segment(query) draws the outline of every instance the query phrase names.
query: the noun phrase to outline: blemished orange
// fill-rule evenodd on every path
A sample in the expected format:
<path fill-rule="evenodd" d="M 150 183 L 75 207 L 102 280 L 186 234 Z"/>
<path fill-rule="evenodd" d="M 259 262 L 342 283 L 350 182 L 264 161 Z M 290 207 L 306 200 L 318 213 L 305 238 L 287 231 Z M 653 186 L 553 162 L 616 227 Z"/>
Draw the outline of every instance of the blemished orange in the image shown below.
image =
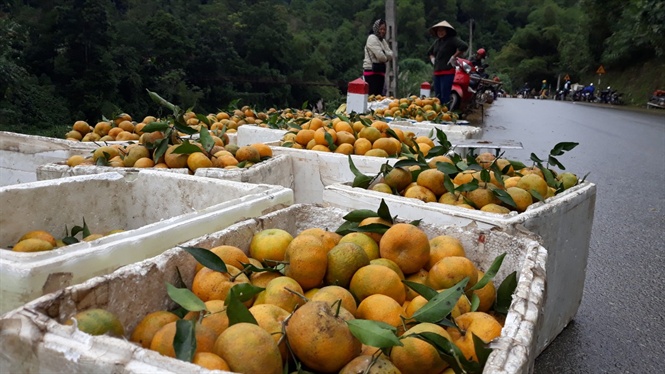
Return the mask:
<path fill-rule="evenodd" d="M 255 234 L 252 238 L 249 250 L 250 256 L 264 263 L 267 261 L 283 261 L 285 255 L 286 249 L 291 241 L 293 240 L 293 236 L 285 230 L 273 228 L 274 229 L 265 229 Z"/>
<path fill-rule="evenodd" d="M 215 254 L 227 265 L 231 265 L 239 269 L 243 269 L 244 268 L 243 264 L 248 264 L 249 260 L 247 256 L 240 248 L 233 246 L 223 245 L 211 248 L 210 251 Z M 196 269 L 197 272 L 203 268 L 203 265 L 197 262 Z"/>
<path fill-rule="evenodd" d="M 195 354 L 192 360 L 192 363 L 200 366 L 207 369 L 212 370 L 218 370 L 229 371 L 231 370 L 227 363 L 222 358 L 215 354 L 210 352 L 201 352 Z"/>
<path fill-rule="evenodd" d="M 340 370 L 339 374 L 355 374 L 359 373 L 376 374 L 401 374 L 400 370 L 386 357 L 383 355 L 375 358 L 370 354 L 364 354 L 355 358 L 346 365 Z"/>
<path fill-rule="evenodd" d="M 295 311 L 286 326 L 286 334 L 290 345 L 294 353 L 304 365 L 317 372 L 333 373 L 337 372 L 361 352 L 361 343 L 351 332 L 345 321 L 355 318 L 346 309 L 340 308 L 339 313 L 326 302 L 320 301 L 310 301 Z"/>
<path fill-rule="evenodd" d="M 179 319 L 178 316 L 168 311 L 156 311 L 145 316 L 137 325 L 132 333 L 129 340 L 138 344 L 145 348 L 149 348 L 153 338 L 156 332 L 168 323 L 173 322 Z"/>
<path fill-rule="evenodd" d="M 240 270 L 232 265 L 227 265 L 228 272 L 226 273 L 217 272 L 205 267 L 196 273 L 192 282 L 192 292 L 199 297 L 202 301 L 215 300 L 225 300 L 232 286 L 242 283 L 249 283 L 248 277 L 244 274 L 240 274 Z M 237 276 L 233 282 L 229 279 L 233 276 Z"/>
<path fill-rule="evenodd" d="M 312 235 L 320 239 L 323 243 L 326 249 L 329 250 L 338 244 L 342 236 L 332 231 L 329 231 L 322 228 L 311 228 L 304 230 L 297 235 Z"/>
<path fill-rule="evenodd" d="M 400 305 L 405 301 L 406 296 L 406 292 L 405 288 L 396 272 L 385 266 L 371 264 L 358 269 L 352 278 L 349 289 L 356 299 L 361 302 L 366 298 L 374 294 L 382 294 L 391 297 Z"/>
<path fill-rule="evenodd" d="M 478 274 L 475 265 L 468 258 L 459 256 L 450 256 L 443 258 L 433 265 L 429 271 L 428 276 L 427 284 L 434 289 L 446 289 L 452 287 L 468 276 L 469 280 L 465 288 L 466 291 L 473 286 L 477 281 Z"/>
<path fill-rule="evenodd" d="M 173 346 L 173 342 L 176 332 L 176 321 L 166 324 L 155 333 L 151 342 L 150 349 L 156 351 L 164 356 L 175 357 L 175 351 Z M 197 323 L 195 328 L 196 344 L 196 353 L 205 352 L 212 352 L 215 342 L 217 337 L 213 331 Z"/>
<path fill-rule="evenodd" d="M 393 261 L 398 265 L 405 275 L 411 274 L 416 272 L 423 268 L 429 261 L 430 251 L 429 239 L 425 233 L 417 227 L 411 224 L 401 223 L 397 223 L 385 232 L 379 244 L 380 252 L 381 257 L 389 259 Z"/>
<path fill-rule="evenodd" d="M 375 294 L 367 297 L 358 305 L 355 315 L 357 319 L 364 319 L 383 322 L 397 328 L 399 333 L 402 322 L 400 316 L 402 316 L 404 312 L 401 304 L 391 297 L 380 294 Z"/>
<path fill-rule="evenodd" d="M 430 258 L 425 268 L 428 270 L 437 262 L 444 257 L 457 256 L 466 257 L 463 245 L 459 239 L 449 235 L 441 235 L 430 239 Z"/>
<path fill-rule="evenodd" d="M 297 306 L 301 305 L 305 302 L 298 294 L 302 295 L 304 293 L 302 287 L 292 278 L 285 276 L 281 276 L 272 280 L 267 284 L 264 292 L 262 292 L 255 302 L 255 305 L 264 304 L 271 304 L 279 307 L 291 313 Z"/>
<path fill-rule="evenodd" d="M 272 149 L 267 145 L 262 143 L 255 143 L 250 146 L 254 148 L 259 152 L 261 158 L 266 157 L 272 157 L 273 155 Z"/>
<path fill-rule="evenodd" d="M 282 374 L 282 358 L 277 344 L 274 339 L 269 333 L 259 326 L 251 323 L 238 323 L 231 326 L 227 329 L 219 336 L 214 344 L 213 352 L 226 361 L 232 371 L 240 373 L 253 374 L 265 373 L 266 374 Z"/>
<path fill-rule="evenodd" d="M 357 304 L 352 294 L 348 289 L 338 286 L 325 286 L 318 290 L 311 298 L 312 301 L 326 301 L 331 307 L 338 302 L 341 302 L 341 306 L 354 315 L 356 314 Z"/>
<path fill-rule="evenodd" d="M 404 274 L 397 264 L 393 261 L 389 259 L 379 257 L 379 258 L 371 260 L 369 264 L 384 266 L 392 270 L 399 276 L 400 280 L 404 280 L 405 278 Z"/>
<path fill-rule="evenodd" d="M 327 268 L 327 254 L 328 250 L 322 240 L 318 237 L 314 235 L 298 235 L 289 244 L 286 250 L 285 259 L 288 263 L 285 268 L 284 274 L 294 279 L 300 284 L 304 291 L 320 286 L 322 284 Z"/>
<path fill-rule="evenodd" d="M 430 323 L 419 323 L 406 331 L 402 336 L 401 342 L 404 346 L 396 346 L 392 348 L 390 358 L 394 365 L 404 374 L 439 373 L 449 366 L 440 356 L 434 346 L 423 340 L 413 337 L 408 337 L 411 335 L 425 332 L 429 332 L 437 334 L 452 342 L 448 332 L 440 326 Z"/>
<path fill-rule="evenodd" d="M 452 342 L 459 347 L 465 358 L 478 362 L 473 339 L 473 334 L 487 343 L 501 335 L 502 326 L 496 319 L 487 313 L 479 312 L 470 312 L 461 315 L 454 320 L 459 328 L 448 328 L 447 331 L 449 334 Z"/>
<path fill-rule="evenodd" d="M 270 334 L 278 345 L 283 362 L 285 362 L 288 357 L 288 351 L 285 340 L 282 339 L 283 334 L 282 333 L 283 323 L 289 315 L 289 312 L 275 305 L 269 304 L 261 304 L 252 306 L 249 311 L 254 317 L 260 327 Z"/>

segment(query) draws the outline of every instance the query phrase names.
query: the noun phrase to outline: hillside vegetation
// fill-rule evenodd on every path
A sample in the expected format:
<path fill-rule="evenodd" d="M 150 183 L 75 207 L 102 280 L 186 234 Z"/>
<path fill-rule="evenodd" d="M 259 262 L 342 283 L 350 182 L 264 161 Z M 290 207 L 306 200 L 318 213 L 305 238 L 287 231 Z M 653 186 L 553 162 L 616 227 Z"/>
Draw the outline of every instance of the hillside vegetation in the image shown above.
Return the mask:
<path fill-rule="evenodd" d="M 128 0 L 102 1 L 80 0 L 27 1 L 9 0 L 0 5 L 0 129 L 32 133 L 55 133 L 78 118 L 92 122 L 123 112 L 139 117 L 160 112 L 145 92 L 148 88 L 170 100 L 206 113 L 248 104 L 257 108 L 296 107 L 321 101 L 330 107 L 343 101 L 347 83 L 360 76 L 364 42 L 373 20 L 384 15 L 384 0 Z M 451 22 L 466 41 L 473 25 L 473 50 L 483 47 L 489 51 L 489 73 L 499 75 L 509 90 L 528 81 L 535 87 L 543 78 L 554 83 L 558 75 L 568 73 L 574 81 L 587 82 L 601 63 L 606 67 L 608 83 L 637 99 L 665 85 L 661 62 L 665 54 L 665 4 L 659 0 L 532 0 L 478 1 L 396 0 L 400 74 L 398 94 L 416 93 L 420 83 L 432 76 L 424 53 L 433 41 L 426 29 L 443 18 Z"/>

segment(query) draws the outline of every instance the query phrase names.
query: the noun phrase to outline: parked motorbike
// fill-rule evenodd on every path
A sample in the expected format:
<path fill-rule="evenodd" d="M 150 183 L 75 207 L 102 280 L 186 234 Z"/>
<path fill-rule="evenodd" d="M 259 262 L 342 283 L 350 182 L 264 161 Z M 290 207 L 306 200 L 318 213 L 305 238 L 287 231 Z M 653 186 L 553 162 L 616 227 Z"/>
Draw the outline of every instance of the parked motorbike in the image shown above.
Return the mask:
<path fill-rule="evenodd" d="M 617 90 L 613 90 L 610 94 L 610 104 L 615 105 L 623 105 L 624 103 L 622 99 L 622 94 L 617 92 Z"/>
<path fill-rule="evenodd" d="M 656 108 L 665 109 L 665 90 L 655 90 L 650 99 L 647 103 L 647 108 Z"/>
<path fill-rule="evenodd" d="M 449 107 L 450 110 L 459 109 L 462 113 L 466 113 L 470 109 L 469 106 L 472 102 L 475 92 L 470 86 L 471 77 L 471 73 L 476 71 L 474 67 L 469 60 L 458 58 L 456 61 L 456 70 L 451 92 L 451 101 Z"/>
<path fill-rule="evenodd" d="M 583 87 L 574 91 L 571 97 L 573 101 L 582 101 L 582 97 L 584 89 Z"/>
<path fill-rule="evenodd" d="M 569 93 L 569 90 L 565 89 L 560 89 L 556 94 L 554 99 L 556 100 L 560 100 L 565 101 Z"/>
<path fill-rule="evenodd" d="M 525 99 L 531 98 L 530 88 L 528 87 L 524 87 L 518 91 L 517 94 L 518 96 L 522 96 L 522 98 L 527 98 Z"/>

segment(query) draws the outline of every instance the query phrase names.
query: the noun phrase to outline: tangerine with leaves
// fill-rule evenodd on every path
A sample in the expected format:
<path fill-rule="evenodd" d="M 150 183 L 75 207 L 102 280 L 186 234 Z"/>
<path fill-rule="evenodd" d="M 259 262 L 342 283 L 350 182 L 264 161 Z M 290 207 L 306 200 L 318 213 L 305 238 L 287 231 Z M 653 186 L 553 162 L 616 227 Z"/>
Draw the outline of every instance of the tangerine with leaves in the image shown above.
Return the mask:
<path fill-rule="evenodd" d="M 226 265 L 228 273 L 221 273 L 205 267 L 196 273 L 192 282 L 192 292 L 203 301 L 214 300 L 225 300 L 230 290 L 234 285 L 242 283 L 249 283 L 248 277 L 237 268 L 231 265 Z M 231 280 L 232 276 L 236 278 Z"/>
<path fill-rule="evenodd" d="M 244 268 L 243 264 L 248 264 L 249 260 L 247 256 L 240 248 L 233 246 L 225 245 L 223 245 L 211 248 L 209 251 L 215 254 L 227 265 L 231 265 L 239 269 L 243 269 Z M 196 269 L 196 273 L 204 267 L 204 266 L 197 262 Z"/>
<path fill-rule="evenodd" d="M 501 335 L 502 326 L 498 321 L 487 313 L 479 312 L 470 312 L 461 315 L 454 320 L 459 328 L 448 328 L 447 331 L 449 334 L 452 342 L 459 347 L 465 358 L 478 362 L 478 358 L 476 354 L 474 341 L 472 336 L 474 335 L 481 339 L 483 342 L 488 343 Z"/>
<path fill-rule="evenodd" d="M 175 321 L 179 319 L 178 316 L 168 311 L 163 310 L 150 313 L 143 318 L 137 325 L 132 333 L 129 340 L 138 344 L 145 348 L 149 348 L 153 338 L 157 331 L 167 324 Z"/>
<path fill-rule="evenodd" d="M 220 335 L 215 342 L 213 352 L 225 360 L 233 372 L 252 374 L 258 374 L 262 373 L 269 374 L 282 374 L 282 357 L 279 349 L 273 337 L 269 333 L 259 326 L 251 323 L 238 323 L 231 326 Z"/>
<path fill-rule="evenodd" d="M 381 257 L 389 259 L 395 262 L 406 275 L 414 273 L 421 269 L 429 262 L 430 250 L 429 240 L 426 234 L 419 228 L 411 224 L 401 223 L 396 223 L 384 233 L 379 244 Z"/>
<path fill-rule="evenodd" d="M 465 288 L 465 291 L 474 286 L 478 279 L 478 275 L 476 267 L 468 258 L 459 256 L 450 256 L 443 258 L 434 264 L 429 270 L 427 284 L 434 289 L 447 289 L 452 287 L 468 276 L 469 280 Z"/>
<path fill-rule="evenodd" d="M 406 331 L 403 335 L 401 341 L 404 346 L 397 346 L 393 347 L 390 354 L 390 358 L 394 365 L 404 374 L 438 373 L 447 368 L 448 364 L 441 358 L 434 346 L 416 337 L 409 337 L 412 335 L 427 332 L 435 333 L 450 341 L 452 341 L 448 332 L 442 327 L 432 323 L 419 323 Z"/>
<path fill-rule="evenodd" d="M 288 232 L 281 229 L 274 228 L 272 229 L 265 229 L 253 235 L 249 249 L 250 256 L 264 263 L 267 261 L 283 261 L 285 256 L 286 250 L 288 246 L 293 239 L 293 236 Z"/>
<path fill-rule="evenodd" d="M 343 308 L 333 309 L 327 302 L 319 301 L 310 301 L 295 311 L 286 325 L 286 336 L 293 351 L 303 364 L 315 371 L 329 373 L 337 372 L 361 352 L 361 343 L 351 332 L 345 321 L 354 319 L 353 315 Z"/>
<path fill-rule="evenodd" d="M 176 333 L 176 321 L 166 324 L 155 333 L 151 342 L 150 349 L 156 351 L 165 356 L 172 357 L 176 357 L 173 343 Z M 205 352 L 212 352 L 214 346 L 215 340 L 217 337 L 213 331 L 199 324 L 195 324 L 196 353 Z"/>
<path fill-rule="evenodd" d="M 402 320 L 401 317 L 404 312 L 401 304 L 391 297 L 381 294 L 373 294 L 361 301 L 355 314 L 356 318 L 383 322 L 398 329 L 398 335 L 399 333 L 399 328 L 402 324 Z"/>

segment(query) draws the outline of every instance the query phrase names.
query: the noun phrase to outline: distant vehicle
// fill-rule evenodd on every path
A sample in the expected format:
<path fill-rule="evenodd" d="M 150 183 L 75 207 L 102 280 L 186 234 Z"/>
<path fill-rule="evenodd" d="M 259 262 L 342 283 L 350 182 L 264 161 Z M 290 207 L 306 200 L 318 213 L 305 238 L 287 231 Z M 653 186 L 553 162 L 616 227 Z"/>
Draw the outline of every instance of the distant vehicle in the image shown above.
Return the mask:
<path fill-rule="evenodd" d="M 650 99 L 647 103 L 647 108 L 654 108 L 665 109 L 665 90 L 655 90 Z"/>

